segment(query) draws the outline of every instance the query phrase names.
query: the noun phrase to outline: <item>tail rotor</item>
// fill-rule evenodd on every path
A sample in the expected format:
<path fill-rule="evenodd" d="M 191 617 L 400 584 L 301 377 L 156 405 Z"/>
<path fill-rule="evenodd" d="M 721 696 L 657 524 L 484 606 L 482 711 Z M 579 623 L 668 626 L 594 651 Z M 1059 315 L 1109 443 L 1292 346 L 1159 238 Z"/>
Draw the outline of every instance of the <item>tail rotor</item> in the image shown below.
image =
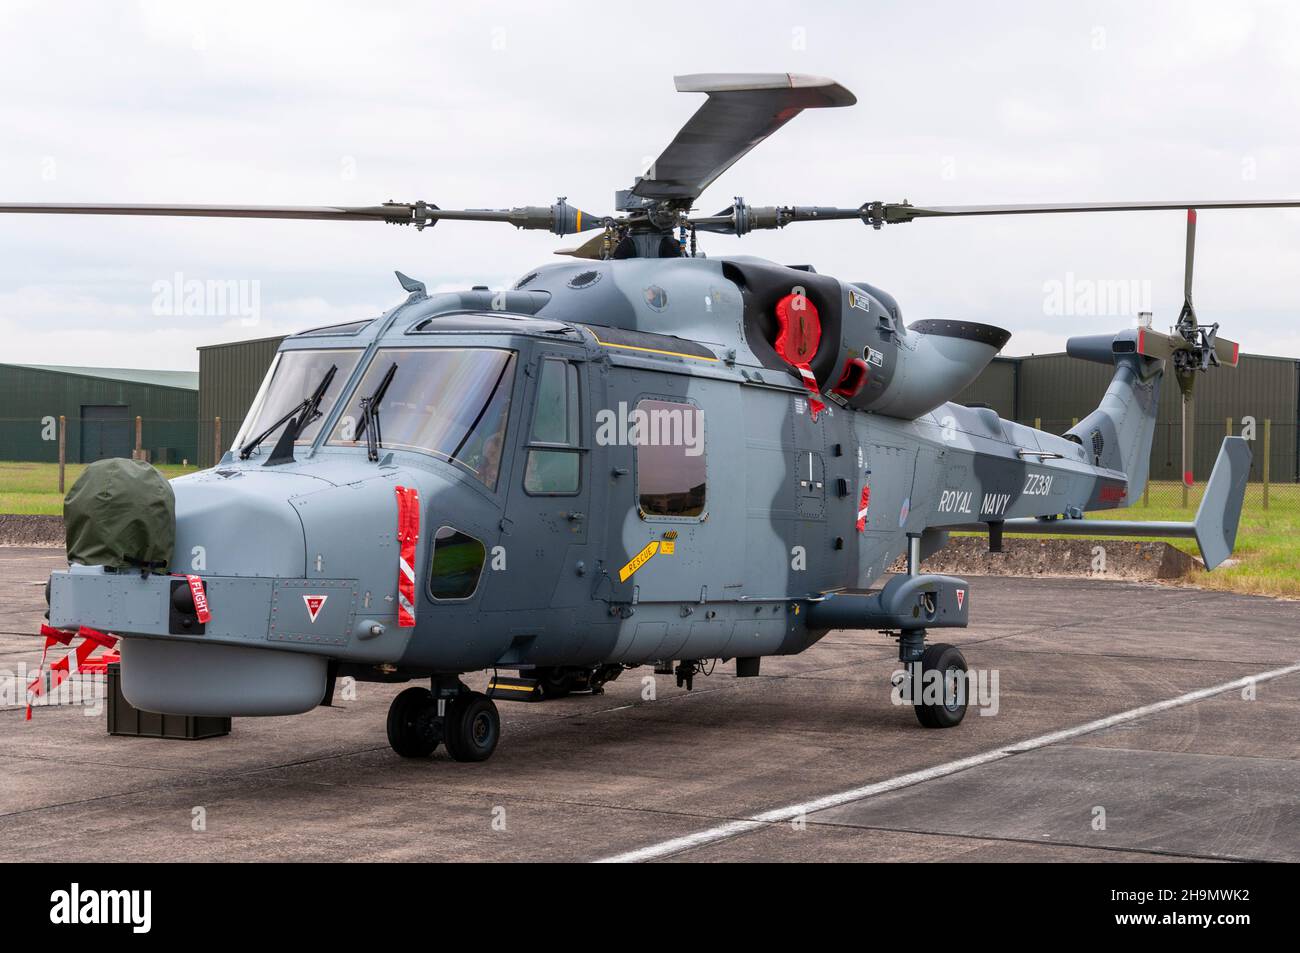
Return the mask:
<path fill-rule="evenodd" d="M 1213 367 L 1223 366 L 1236 367 L 1239 359 L 1239 346 L 1236 342 L 1218 337 L 1219 324 L 1201 325 L 1194 309 L 1192 292 L 1197 212 L 1195 208 L 1187 208 L 1186 244 L 1183 306 L 1174 329 L 1172 354 L 1175 376 L 1181 393 L 1182 431 L 1181 472 L 1183 484 L 1183 505 L 1187 502 L 1186 495 L 1193 482 L 1195 407 L 1195 385 L 1197 374 Z"/>

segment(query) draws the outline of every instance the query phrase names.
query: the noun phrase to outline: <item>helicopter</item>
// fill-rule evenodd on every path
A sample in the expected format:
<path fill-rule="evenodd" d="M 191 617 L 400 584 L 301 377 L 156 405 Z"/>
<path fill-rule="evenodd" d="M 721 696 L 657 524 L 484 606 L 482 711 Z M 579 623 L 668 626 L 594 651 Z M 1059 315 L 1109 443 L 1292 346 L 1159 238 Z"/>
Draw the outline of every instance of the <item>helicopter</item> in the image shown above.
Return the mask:
<path fill-rule="evenodd" d="M 173 480 L 175 546 L 171 565 L 126 568 L 73 561 L 50 577 L 48 622 L 65 634 L 81 628 L 120 636 L 122 694 L 143 711 L 229 716 L 285 716 L 332 703 L 337 679 L 423 683 L 400 691 L 387 714 L 387 738 L 397 755 L 425 759 L 441 744 L 454 761 L 485 761 L 502 734 L 496 700 L 534 700 L 599 687 L 629 668 L 647 665 L 689 687 L 716 660 L 735 660 L 736 677 L 757 677 L 763 657 L 802 653 L 832 630 L 879 631 L 896 640 L 903 671 L 931 679 L 941 690 L 909 698 L 921 726 L 954 728 L 966 714 L 964 653 L 928 635 L 969 624 L 973 592 L 965 579 L 920 570 L 954 530 L 982 532 L 997 552 L 1006 533 L 1195 537 L 1208 570 L 1232 552 L 1252 455 L 1242 437 L 1225 438 L 1194 522 L 1088 521 L 1085 512 L 1125 507 L 1143 494 L 1163 374 L 1173 371 L 1190 415 L 1197 374 L 1237 363 L 1239 347 L 1196 319 L 1191 292 L 1196 209 L 1300 207 L 1296 200 L 930 206 L 872 201 L 850 207 L 752 206 L 740 198 L 715 215 L 696 214 L 696 200 L 729 167 L 805 109 L 851 107 L 855 96 L 832 79 L 780 73 L 679 75 L 676 89 L 707 97 L 649 170 L 616 195 L 615 215 L 589 215 L 561 198 L 549 206 L 448 210 L 424 201 L 364 207 L 0 204 L 0 212 L 372 221 L 424 230 L 444 222 L 477 221 L 590 237 L 506 288 L 436 293 L 398 271 L 405 299 L 381 316 L 305 331 L 285 338 L 231 447 L 213 468 Z M 897 300 L 876 286 L 748 256 L 707 257 L 698 233 L 736 235 L 818 221 L 856 220 L 875 230 L 930 218 L 1141 210 L 1188 211 L 1184 310 L 1169 334 L 1145 326 L 1068 340 L 1068 354 L 1115 369 L 1100 405 L 1063 434 L 1048 433 L 954 401 L 1010 339 L 1005 329 L 953 318 L 905 322 Z M 463 674 L 492 671 L 486 693 L 469 690 Z"/>

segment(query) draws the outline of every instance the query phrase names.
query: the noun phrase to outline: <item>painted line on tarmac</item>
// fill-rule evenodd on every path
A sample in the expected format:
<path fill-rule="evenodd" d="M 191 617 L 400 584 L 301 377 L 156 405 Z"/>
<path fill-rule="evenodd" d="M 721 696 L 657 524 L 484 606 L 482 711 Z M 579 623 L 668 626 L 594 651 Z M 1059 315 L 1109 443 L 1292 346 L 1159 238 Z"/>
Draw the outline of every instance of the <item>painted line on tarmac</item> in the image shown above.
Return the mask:
<path fill-rule="evenodd" d="M 799 817 L 947 776 L 1148 716 L 1190 704 L 1227 692 L 1237 690 L 1300 672 L 1300 661 L 1293 664 L 1187 693 L 1173 698 L 1132 709 L 1076 726 L 1048 733 L 972 756 L 801 803 L 778 808 L 701 831 L 602 859 L 598 863 L 634 863 L 665 858 L 702 846 L 715 843 L 774 824 L 787 822 Z"/>

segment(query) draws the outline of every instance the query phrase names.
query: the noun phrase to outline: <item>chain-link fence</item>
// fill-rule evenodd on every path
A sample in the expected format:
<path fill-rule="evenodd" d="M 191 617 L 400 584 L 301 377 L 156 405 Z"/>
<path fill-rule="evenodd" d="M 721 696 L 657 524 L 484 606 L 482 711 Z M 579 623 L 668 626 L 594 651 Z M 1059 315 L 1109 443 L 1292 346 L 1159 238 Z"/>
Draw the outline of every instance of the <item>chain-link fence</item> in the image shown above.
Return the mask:
<path fill-rule="evenodd" d="M 117 457 L 138 459 L 154 464 L 169 478 L 198 469 L 200 423 L 191 417 L 184 419 L 130 416 L 124 407 L 83 407 L 84 415 L 17 418 L 0 418 L 0 514 L 61 514 L 63 496 L 88 464 L 96 460 Z"/>
<path fill-rule="evenodd" d="M 19 418 L 0 418 L 0 461 L 87 463 L 110 457 L 132 457 L 163 465 L 188 465 L 197 463 L 200 451 L 199 434 L 204 429 L 195 418 L 167 418 L 131 416 L 124 407 L 85 407 L 82 416 L 50 416 Z"/>

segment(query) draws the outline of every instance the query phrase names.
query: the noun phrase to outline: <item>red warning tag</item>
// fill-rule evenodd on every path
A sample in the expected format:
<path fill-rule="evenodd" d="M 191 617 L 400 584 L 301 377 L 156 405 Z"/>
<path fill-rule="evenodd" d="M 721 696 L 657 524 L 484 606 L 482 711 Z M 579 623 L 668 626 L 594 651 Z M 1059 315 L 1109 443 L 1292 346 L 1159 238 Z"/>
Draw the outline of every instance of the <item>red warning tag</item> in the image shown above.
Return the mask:
<path fill-rule="evenodd" d="M 211 616 L 202 579 L 196 575 L 187 575 L 186 577 L 192 596 L 197 621 L 201 624 L 205 624 L 210 621 Z"/>

